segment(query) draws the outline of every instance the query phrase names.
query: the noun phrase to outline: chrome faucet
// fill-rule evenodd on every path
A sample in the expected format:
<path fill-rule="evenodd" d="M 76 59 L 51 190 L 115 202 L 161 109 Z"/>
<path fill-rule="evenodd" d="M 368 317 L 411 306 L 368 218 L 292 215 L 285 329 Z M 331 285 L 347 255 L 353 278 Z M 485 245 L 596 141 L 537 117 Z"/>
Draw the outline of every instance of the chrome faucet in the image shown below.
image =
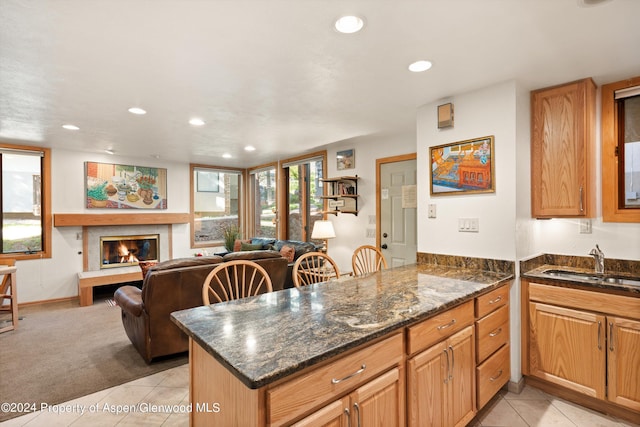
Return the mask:
<path fill-rule="evenodd" d="M 602 252 L 599 247 L 597 243 L 595 247 L 589 253 L 589 255 L 593 256 L 595 260 L 595 270 L 596 274 L 603 274 L 604 272 L 604 262 L 605 256 L 603 252 Z"/>

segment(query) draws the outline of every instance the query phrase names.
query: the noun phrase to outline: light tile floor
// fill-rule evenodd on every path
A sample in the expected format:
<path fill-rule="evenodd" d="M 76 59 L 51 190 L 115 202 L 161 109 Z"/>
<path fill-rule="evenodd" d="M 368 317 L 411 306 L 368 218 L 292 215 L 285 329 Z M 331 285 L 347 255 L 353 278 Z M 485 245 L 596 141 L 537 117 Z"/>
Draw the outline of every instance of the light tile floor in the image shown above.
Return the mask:
<path fill-rule="evenodd" d="M 70 401 L 56 407 L 22 416 L 0 423 L 1 427 L 26 426 L 160 426 L 164 427 L 189 426 L 188 407 L 188 365 L 184 365 Z M 527 385 L 520 394 L 501 391 L 478 415 L 469 425 L 473 427 L 548 427 L 640 427 L 640 425 L 621 420 L 592 411 L 548 394 Z M 55 413 L 54 409 L 67 409 L 66 413 Z M 136 409 L 138 412 L 124 412 L 128 409 Z M 78 408 L 86 409 L 83 415 Z"/>

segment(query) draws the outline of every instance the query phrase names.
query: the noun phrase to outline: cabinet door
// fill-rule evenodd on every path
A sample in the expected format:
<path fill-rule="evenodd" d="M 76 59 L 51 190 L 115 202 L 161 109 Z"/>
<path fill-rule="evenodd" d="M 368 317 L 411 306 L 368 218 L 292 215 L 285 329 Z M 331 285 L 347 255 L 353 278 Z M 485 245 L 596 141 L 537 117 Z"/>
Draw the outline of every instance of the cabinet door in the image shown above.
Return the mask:
<path fill-rule="evenodd" d="M 440 427 L 445 425 L 444 412 L 444 401 L 445 389 L 448 382 L 448 370 L 446 364 L 447 342 L 441 342 L 420 353 L 408 361 L 407 390 L 408 416 L 407 425 L 414 427 L 420 427 L 425 426 Z"/>
<path fill-rule="evenodd" d="M 474 326 L 469 326 L 451 337 L 447 342 L 447 348 L 450 360 L 450 372 L 448 384 L 448 397 L 446 400 L 446 412 L 449 418 L 447 425 L 456 426 L 465 426 L 474 417 L 476 405 L 475 374 L 475 344 L 473 336 Z"/>
<path fill-rule="evenodd" d="M 349 425 L 349 420 L 347 419 L 351 416 L 349 408 L 349 401 L 348 396 L 340 400 L 335 401 L 305 418 L 294 424 L 293 427 L 345 427 Z"/>
<path fill-rule="evenodd" d="M 555 306 L 531 302 L 529 306 L 530 324 L 529 347 L 530 374 L 548 381 L 596 398 L 605 399 L 606 328 L 605 317 L 594 313 L 563 308 Z"/>
<path fill-rule="evenodd" d="M 590 78 L 561 86 L 534 91 L 531 95 L 532 109 L 531 169 L 532 185 L 532 217 L 580 217 L 592 215 L 591 209 L 594 204 L 591 197 L 593 176 L 591 169 L 594 165 L 593 161 L 595 85 Z"/>
<path fill-rule="evenodd" d="M 401 379 L 400 370 L 397 368 L 394 369 L 362 386 L 352 393 L 351 398 L 351 409 L 353 424 L 355 426 L 383 426 L 387 427 L 400 426 L 404 426 L 404 385 Z"/>
<path fill-rule="evenodd" d="M 607 346 L 608 350 L 608 399 L 612 402 L 640 412 L 640 321 L 614 317 L 607 317 L 609 328 L 609 333 Z"/>

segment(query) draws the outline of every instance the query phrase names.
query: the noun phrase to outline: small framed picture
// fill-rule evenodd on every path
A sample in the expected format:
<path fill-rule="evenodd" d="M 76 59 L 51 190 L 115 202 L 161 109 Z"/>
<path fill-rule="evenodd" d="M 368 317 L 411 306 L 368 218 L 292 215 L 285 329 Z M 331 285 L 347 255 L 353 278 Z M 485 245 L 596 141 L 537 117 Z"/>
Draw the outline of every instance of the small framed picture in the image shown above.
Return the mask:
<path fill-rule="evenodd" d="M 348 149 L 350 150 L 338 151 L 337 154 L 337 170 L 351 169 L 355 167 L 355 158 L 354 149 Z"/>

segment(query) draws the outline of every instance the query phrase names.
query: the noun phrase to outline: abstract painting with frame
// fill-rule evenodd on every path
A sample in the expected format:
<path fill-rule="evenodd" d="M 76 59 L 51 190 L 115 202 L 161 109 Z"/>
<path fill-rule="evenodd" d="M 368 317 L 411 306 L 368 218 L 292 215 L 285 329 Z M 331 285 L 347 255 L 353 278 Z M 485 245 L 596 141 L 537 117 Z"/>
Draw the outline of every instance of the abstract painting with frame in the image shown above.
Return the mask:
<path fill-rule="evenodd" d="M 355 167 L 355 156 L 354 149 L 348 149 L 350 150 L 338 151 L 337 154 L 337 170 L 351 169 Z"/>
<path fill-rule="evenodd" d="M 431 196 L 495 192 L 494 155 L 494 136 L 487 136 L 438 146 L 430 147 L 431 174 L 430 178 L 430 192 Z"/>

